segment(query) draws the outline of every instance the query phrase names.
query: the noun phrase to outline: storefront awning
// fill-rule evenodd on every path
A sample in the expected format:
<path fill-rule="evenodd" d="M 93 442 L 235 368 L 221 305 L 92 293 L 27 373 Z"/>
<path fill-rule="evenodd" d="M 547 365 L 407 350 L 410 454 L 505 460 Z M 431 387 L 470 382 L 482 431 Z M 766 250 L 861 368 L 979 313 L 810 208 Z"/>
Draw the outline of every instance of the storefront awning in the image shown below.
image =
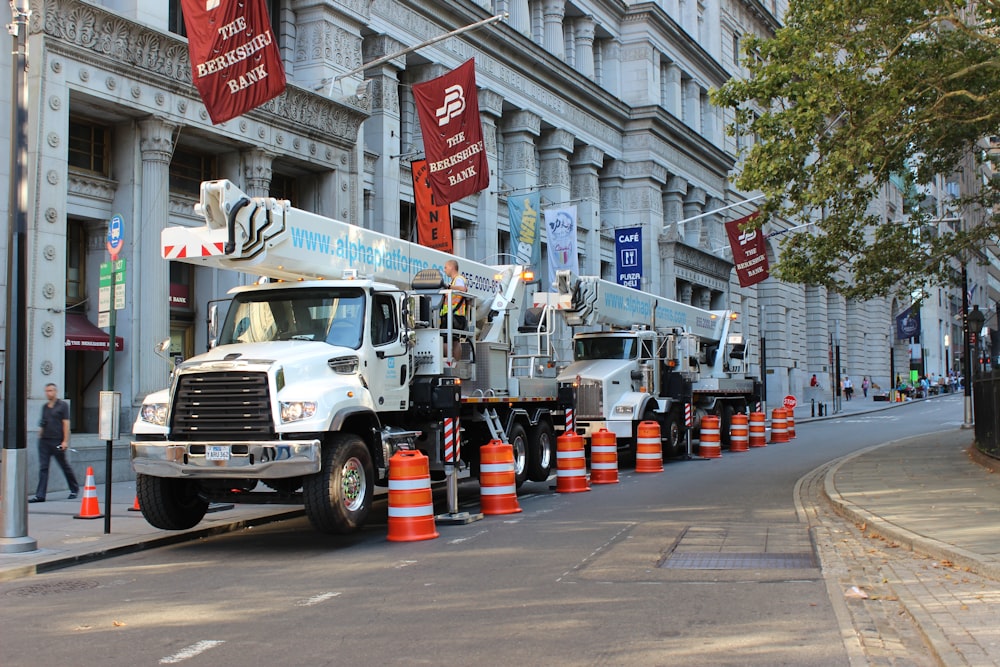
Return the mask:
<path fill-rule="evenodd" d="M 85 316 L 78 314 L 67 314 L 65 318 L 65 349 L 69 351 L 92 351 L 107 352 L 109 348 L 109 335 L 90 322 Z M 115 351 L 123 351 L 124 347 L 123 338 L 116 335 L 115 346 Z"/>

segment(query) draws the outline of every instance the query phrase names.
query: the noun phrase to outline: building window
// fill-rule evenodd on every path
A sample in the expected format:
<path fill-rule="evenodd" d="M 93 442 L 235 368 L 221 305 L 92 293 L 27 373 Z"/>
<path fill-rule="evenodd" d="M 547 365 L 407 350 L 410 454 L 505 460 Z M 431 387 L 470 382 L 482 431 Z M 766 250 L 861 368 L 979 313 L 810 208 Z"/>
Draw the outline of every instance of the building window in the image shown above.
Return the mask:
<path fill-rule="evenodd" d="M 733 57 L 733 62 L 736 66 L 740 66 L 740 51 L 741 45 L 740 38 L 740 34 L 734 32 L 732 41 Z"/>
<path fill-rule="evenodd" d="M 85 274 L 86 260 L 86 246 L 87 236 L 84 224 L 80 221 L 69 219 L 67 226 L 66 259 L 66 305 L 70 307 L 82 303 L 86 297 L 86 278 Z"/>
<path fill-rule="evenodd" d="M 168 19 L 168 30 L 172 33 L 185 37 L 187 36 L 181 7 L 182 0 L 169 0 Z M 280 0 L 264 0 L 271 25 L 271 29 L 277 40 L 278 45 L 280 49 L 282 43 L 281 36 L 281 4 Z"/>
<path fill-rule="evenodd" d="M 179 147 L 175 150 L 170 166 L 170 192 L 196 197 L 200 197 L 200 186 L 202 182 L 216 179 L 216 160 L 214 156 L 198 153 Z"/>
<path fill-rule="evenodd" d="M 294 207 L 299 199 L 299 191 L 297 179 L 293 177 L 272 172 L 272 176 L 269 187 L 269 193 L 271 197 L 278 199 L 287 199 Z"/>
<path fill-rule="evenodd" d="M 69 125 L 68 166 L 73 170 L 84 171 L 110 178 L 109 157 L 110 131 L 108 127 L 96 124 L 83 119 L 70 117 Z"/>

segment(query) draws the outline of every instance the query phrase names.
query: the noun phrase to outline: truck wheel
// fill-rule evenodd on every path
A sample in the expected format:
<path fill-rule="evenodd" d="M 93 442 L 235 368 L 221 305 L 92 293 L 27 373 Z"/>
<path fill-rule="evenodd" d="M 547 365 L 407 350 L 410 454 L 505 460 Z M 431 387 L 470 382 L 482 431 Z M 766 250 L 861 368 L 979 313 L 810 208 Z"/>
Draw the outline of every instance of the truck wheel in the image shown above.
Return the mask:
<path fill-rule="evenodd" d="M 193 527 L 199 523 L 206 513 L 209 503 L 200 494 L 200 487 L 198 483 L 188 479 L 162 478 L 141 474 L 136 475 L 136 493 L 143 516 L 151 526 L 166 530 L 183 530 Z"/>
<path fill-rule="evenodd" d="M 371 508 L 373 491 L 374 469 L 369 451 L 359 436 L 347 433 L 334 433 L 323 448 L 320 472 L 303 477 L 303 494 L 306 514 L 315 529 L 323 533 L 342 534 L 355 531 L 362 526 Z"/>
<path fill-rule="evenodd" d="M 735 413 L 735 409 L 730 403 L 724 403 L 720 408 L 719 412 L 720 422 L 720 443 L 722 447 L 729 448 L 731 439 L 730 433 L 732 418 Z"/>
<path fill-rule="evenodd" d="M 528 479 L 528 441 L 525 429 L 520 422 L 514 422 L 507 434 L 508 439 L 513 450 L 516 484 L 518 488 Z"/>
<path fill-rule="evenodd" d="M 661 439 L 664 444 L 664 455 L 670 457 L 676 457 L 684 453 L 683 448 L 684 443 L 683 432 L 679 416 L 675 411 L 671 411 L 666 418 L 666 420 L 662 427 Z"/>
<path fill-rule="evenodd" d="M 529 431 L 528 441 L 531 447 L 528 459 L 528 469 L 527 476 L 531 481 L 540 482 L 547 480 L 551 472 L 553 453 L 555 442 L 554 428 L 547 419 L 542 419 L 533 427 Z"/>

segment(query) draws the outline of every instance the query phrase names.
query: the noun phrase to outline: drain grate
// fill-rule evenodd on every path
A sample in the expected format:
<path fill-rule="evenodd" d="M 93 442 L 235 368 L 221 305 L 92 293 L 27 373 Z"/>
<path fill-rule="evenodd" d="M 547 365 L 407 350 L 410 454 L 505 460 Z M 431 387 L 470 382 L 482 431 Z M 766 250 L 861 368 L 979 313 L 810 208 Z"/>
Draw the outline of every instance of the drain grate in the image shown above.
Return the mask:
<path fill-rule="evenodd" d="M 723 570 L 746 569 L 796 569 L 817 567 L 812 553 L 731 553 L 709 552 L 673 552 L 659 566 L 663 568 L 675 569 Z"/>
<path fill-rule="evenodd" d="M 99 586 L 99 582 L 95 580 L 61 580 L 30 585 L 8 591 L 5 595 L 20 597 L 38 597 L 52 594 L 72 592 L 92 589 Z"/>

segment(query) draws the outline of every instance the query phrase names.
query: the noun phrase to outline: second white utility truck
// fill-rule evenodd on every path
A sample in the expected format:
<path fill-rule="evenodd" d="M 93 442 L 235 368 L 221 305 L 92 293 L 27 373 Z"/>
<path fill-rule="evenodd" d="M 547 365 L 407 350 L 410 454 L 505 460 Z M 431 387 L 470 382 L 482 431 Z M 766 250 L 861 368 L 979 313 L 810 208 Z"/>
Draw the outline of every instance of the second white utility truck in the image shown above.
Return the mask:
<path fill-rule="evenodd" d="M 690 405 L 692 428 L 696 430 L 703 415 L 719 414 L 726 444 L 732 414 L 757 407 L 761 391 L 759 380 L 747 375 L 748 349 L 744 337 L 731 331 L 736 314 L 728 310 L 706 310 L 594 277 L 575 278 L 561 272 L 558 282 L 559 292 L 535 297 L 556 307 L 569 326 L 591 328 L 573 336 L 573 362 L 557 376 L 562 391 L 572 390 L 576 432 L 586 437 L 603 427 L 617 434 L 620 449 L 634 448 L 639 422 L 658 421 L 666 455 L 681 454 L 685 429 L 685 406 Z"/>
<path fill-rule="evenodd" d="M 525 328 L 521 318 L 528 313 L 523 266 L 489 266 L 460 258 L 460 269 L 468 282 L 468 293 L 452 292 L 444 282 L 444 264 L 455 256 L 291 207 L 287 200 L 248 197 L 229 181 L 203 182 L 197 211 L 204 220 L 202 227 L 170 227 L 162 233 L 163 258 L 262 276 L 259 284 L 233 289 L 230 307 L 211 350 L 181 363 L 172 376 L 171 386 L 146 398 L 134 426 L 131 453 L 141 511 L 150 524 L 165 529 L 183 529 L 201 522 L 211 500 L 254 501 L 260 483 L 287 500 L 301 500 L 314 527 L 323 532 L 349 532 L 362 525 L 371 507 L 374 485 L 387 485 L 390 457 L 399 448 L 419 449 L 428 456 L 432 478 L 441 479 L 464 460 L 475 468 L 479 447 L 494 437 L 514 445 L 518 482 L 546 480 L 553 462 L 555 430 L 563 427 L 569 389 L 559 398 L 545 311 L 529 311 L 538 322 Z M 443 303 L 465 298 L 468 315 L 464 331 Z"/>

